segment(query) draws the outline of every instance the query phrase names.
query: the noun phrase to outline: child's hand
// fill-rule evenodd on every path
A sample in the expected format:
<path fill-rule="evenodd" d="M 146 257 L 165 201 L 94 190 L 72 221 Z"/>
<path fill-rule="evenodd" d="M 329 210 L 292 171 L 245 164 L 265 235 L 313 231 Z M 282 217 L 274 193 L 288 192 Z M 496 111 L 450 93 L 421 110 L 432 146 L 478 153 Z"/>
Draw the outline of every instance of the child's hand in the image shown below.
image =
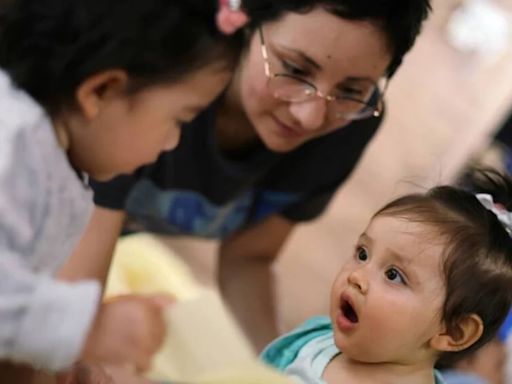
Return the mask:
<path fill-rule="evenodd" d="M 99 365 L 95 364 L 91 364 L 83 362 L 79 362 L 74 365 L 70 372 L 58 376 L 57 380 L 57 384 L 114 384 L 116 383 L 110 375 Z"/>
<path fill-rule="evenodd" d="M 106 366 L 105 369 L 111 376 L 114 380 L 116 384 L 158 384 L 158 383 L 145 378 L 139 375 L 135 372 L 125 367 L 113 366 Z"/>
<path fill-rule="evenodd" d="M 165 335 L 165 327 L 162 309 L 172 303 L 172 299 L 166 296 L 139 296 L 131 295 L 120 297 L 105 303 L 101 306 L 85 345 L 82 356 L 82 360 L 118 365 L 131 366 L 140 371 L 146 371 L 150 366 L 151 358 L 163 343 Z"/>

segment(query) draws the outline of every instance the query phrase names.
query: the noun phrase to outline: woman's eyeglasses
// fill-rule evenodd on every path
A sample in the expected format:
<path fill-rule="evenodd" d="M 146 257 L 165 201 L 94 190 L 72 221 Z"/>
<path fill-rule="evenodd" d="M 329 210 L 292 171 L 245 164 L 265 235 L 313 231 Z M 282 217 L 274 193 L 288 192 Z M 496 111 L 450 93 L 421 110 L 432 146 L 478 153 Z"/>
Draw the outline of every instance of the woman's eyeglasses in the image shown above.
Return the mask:
<path fill-rule="evenodd" d="M 303 102 L 318 97 L 325 99 L 327 102 L 328 119 L 332 119 L 355 120 L 367 118 L 371 116 L 377 117 L 381 115 L 383 108 L 383 97 L 387 84 L 387 78 L 383 77 L 378 83 L 364 79 L 348 79 L 345 84 L 338 88 L 331 94 L 324 94 L 312 83 L 300 77 L 290 74 L 277 74 L 272 72 L 268 52 L 266 47 L 262 29 L 258 29 L 260 38 L 261 50 L 264 61 L 265 73 L 268 80 L 268 87 L 273 96 L 278 99 L 289 102 Z"/>

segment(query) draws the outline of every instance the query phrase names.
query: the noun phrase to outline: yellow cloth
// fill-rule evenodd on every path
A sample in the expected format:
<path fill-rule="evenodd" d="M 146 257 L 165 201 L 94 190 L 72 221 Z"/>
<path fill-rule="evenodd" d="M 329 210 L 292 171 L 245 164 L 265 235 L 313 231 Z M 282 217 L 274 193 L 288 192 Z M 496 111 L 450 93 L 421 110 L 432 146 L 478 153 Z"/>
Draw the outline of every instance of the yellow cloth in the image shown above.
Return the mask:
<path fill-rule="evenodd" d="M 195 280 L 188 266 L 167 247 L 155 237 L 147 234 L 139 234 L 121 238 L 117 244 L 106 285 L 106 296 L 110 297 L 125 294 L 144 294 L 163 293 L 172 295 L 178 300 L 185 300 L 199 297 L 203 289 Z"/>
<path fill-rule="evenodd" d="M 202 384 L 290 384 L 288 379 L 259 362 L 250 346 L 216 292 L 203 288 L 197 283 L 188 267 L 167 247 L 154 237 L 146 234 L 138 234 L 121 239 L 117 245 L 106 288 L 106 297 L 127 294 L 143 294 L 164 293 L 172 295 L 177 298 L 178 302 L 166 311 L 167 335 L 163 346 L 153 361 L 152 368 L 148 375 L 151 379 Z"/>

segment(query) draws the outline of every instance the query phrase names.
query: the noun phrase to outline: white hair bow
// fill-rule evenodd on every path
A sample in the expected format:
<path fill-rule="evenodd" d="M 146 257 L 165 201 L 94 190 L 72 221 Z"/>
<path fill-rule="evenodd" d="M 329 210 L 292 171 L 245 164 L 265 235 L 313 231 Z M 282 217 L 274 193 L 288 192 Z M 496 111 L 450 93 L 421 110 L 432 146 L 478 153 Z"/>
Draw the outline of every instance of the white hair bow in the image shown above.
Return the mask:
<path fill-rule="evenodd" d="M 480 202 L 483 206 L 495 214 L 504 227 L 507 232 L 512 236 L 512 212 L 507 211 L 507 209 L 501 205 L 494 202 L 493 197 L 489 194 L 475 194 L 476 197 Z"/>

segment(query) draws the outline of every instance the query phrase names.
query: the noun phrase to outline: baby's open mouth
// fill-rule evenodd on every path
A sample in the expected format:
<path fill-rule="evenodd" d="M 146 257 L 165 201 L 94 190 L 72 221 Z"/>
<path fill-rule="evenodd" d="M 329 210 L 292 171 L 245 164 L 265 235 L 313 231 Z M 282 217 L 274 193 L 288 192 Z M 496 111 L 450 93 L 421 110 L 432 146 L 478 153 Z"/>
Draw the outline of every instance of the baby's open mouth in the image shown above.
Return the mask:
<path fill-rule="evenodd" d="M 358 318 L 357 314 L 352 306 L 348 301 L 344 300 L 341 306 L 341 309 L 343 314 L 350 322 L 354 323 L 358 323 Z"/>

